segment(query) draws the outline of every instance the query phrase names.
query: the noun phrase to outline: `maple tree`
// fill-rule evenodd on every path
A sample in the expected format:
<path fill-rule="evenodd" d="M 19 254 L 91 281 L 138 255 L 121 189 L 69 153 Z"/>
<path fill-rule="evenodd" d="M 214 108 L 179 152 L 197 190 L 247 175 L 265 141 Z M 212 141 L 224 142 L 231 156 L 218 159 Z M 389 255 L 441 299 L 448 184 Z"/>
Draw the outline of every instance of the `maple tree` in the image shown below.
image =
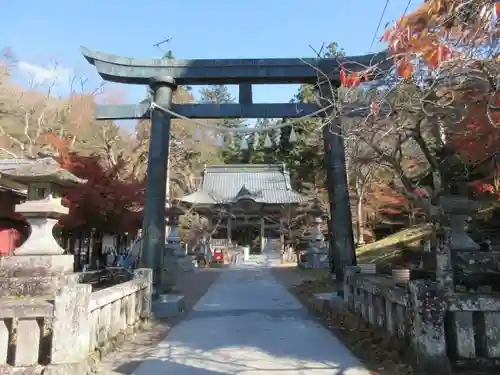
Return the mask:
<path fill-rule="evenodd" d="M 478 0 L 465 2 L 456 0 L 430 0 L 403 17 L 385 32 L 382 38 L 388 45 L 389 59 L 394 61 L 394 67 L 364 90 L 370 104 L 370 113 L 365 122 L 352 132 L 360 142 L 373 151 L 373 161 L 382 168 L 392 173 L 391 187 L 422 207 L 425 213 L 432 216 L 438 211 L 435 198 L 444 192 L 455 191 L 476 175 L 491 172 L 490 164 L 500 147 L 499 125 L 500 115 L 498 108 L 500 101 L 498 77 L 500 73 L 499 60 L 499 29 L 495 17 L 498 11 L 490 1 Z M 369 76 L 377 67 L 371 67 L 358 74 L 341 74 L 343 87 L 355 91 L 363 84 L 363 77 Z"/>
<path fill-rule="evenodd" d="M 102 232 L 119 233 L 136 230 L 140 227 L 142 219 L 142 208 L 144 203 L 145 189 L 144 181 L 123 177 L 123 171 L 125 167 L 125 160 L 121 158 L 117 160 L 115 165 L 105 168 L 102 158 L 98 155 L 79 155 L 75 152 L 71 152 L 69 140 L 60 138 L 51 132 L 45 135 L 47 142 L 55 148 L 58 154 L 57 159 L 61 166 L 79 177 L 87 180 L 86 184 L 80 185 L 66 189 L 63 195 L 70 208 L 70 214 L 62 219 L 60 223 L 66 230 L 87 230 L 94 228 Z"/>

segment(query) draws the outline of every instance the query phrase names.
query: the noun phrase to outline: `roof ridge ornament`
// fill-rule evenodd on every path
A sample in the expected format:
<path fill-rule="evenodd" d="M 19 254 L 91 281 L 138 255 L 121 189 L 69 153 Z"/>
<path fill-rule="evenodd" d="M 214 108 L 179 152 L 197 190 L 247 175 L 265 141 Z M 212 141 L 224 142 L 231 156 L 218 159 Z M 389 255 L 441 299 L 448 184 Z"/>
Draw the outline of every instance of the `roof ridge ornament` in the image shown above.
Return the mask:
<path fill-rule="evenodd" d="M 244 184 L 241 188 L 237 195 L 238 196 L 253 196 L 253 195 L 248 188 Z"/>

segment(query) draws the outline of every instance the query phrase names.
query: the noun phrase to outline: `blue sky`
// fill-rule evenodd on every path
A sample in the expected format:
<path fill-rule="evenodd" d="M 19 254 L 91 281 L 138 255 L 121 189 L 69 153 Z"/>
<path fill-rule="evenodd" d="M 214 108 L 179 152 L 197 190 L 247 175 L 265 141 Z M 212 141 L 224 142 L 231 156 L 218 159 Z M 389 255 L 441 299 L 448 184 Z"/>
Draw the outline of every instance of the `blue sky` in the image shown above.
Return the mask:
<path fill-rule="evenodd" d="M 118 55 L 140 57 L 159 57 L 163 53 L 154 44 L 168 37 L 173 39 L 163 49 L 172 49 L 177 58 L 234 58 L 311 57 L 315 54 L 308 45 L 318 48 L 324 42 L 336 41 L 350 55 L 363 54 L 368 52 L 386 0 L 250 0 L 186 0 L 182 1 L 154 0 L 90 0 L 80 1 L 58 0 L 20 0 L 7 2 L 2 8 L 2 19 L 0 23 L 0 47 L 8 46 L 21 63 L 15 78 L 25 83 L 27 74 L 43 74 L 42 67 L 54 73 L 63 76 L 88 76 L 86 86 L 90 90 L 101 82 L 98 76 L 82 57 L 79 50 L 80 45 Z M 254 102 L 287 102 L 296 91 L 296 85 L 258 86 L 254 90 Z M 407 6 L 408 0 L 390 0 L 378 34 L 383 33 L 384 25 L 397 19 Z M 145 91 L 144 87 L 123 85 L 118 88 L 127 102 L 136 102 L 143 98 Z M 377 39 L 372 52 L 383 48 Z M 410 5 L 411 9 L 423 1 L 412 0 Z M 66 86 L 62 81 L 57 90 L 63 93 Z M 58 67 L 54 70 L 54 61 Z"/>

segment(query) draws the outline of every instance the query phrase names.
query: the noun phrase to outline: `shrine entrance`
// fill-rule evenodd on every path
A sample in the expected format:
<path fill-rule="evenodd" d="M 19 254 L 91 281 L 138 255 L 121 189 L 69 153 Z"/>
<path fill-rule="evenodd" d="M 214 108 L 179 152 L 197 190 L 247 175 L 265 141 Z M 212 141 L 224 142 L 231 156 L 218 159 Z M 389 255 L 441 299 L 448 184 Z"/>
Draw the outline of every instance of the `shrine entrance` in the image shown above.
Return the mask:
<path fill-rule="evenodd" d="M 107 81 L 119 83 L 149 85 L 153 94 L 151 103 L 126 105 L 97 105 L 96 119 L 106 120 L 151 118 L 151 138 L 149 148 L 146 207 L 144 211 L 143 234 L 143 266 L 154 269 L 157 276 L 161 272 L 165 238 L 166 177 L 168 162 L 171 117 L 176 117 L 184 119 L 237 118 L 278 118 L 293 119 L 316 116 L 328 118 L 328 126 L 323 126 L 327 183 L 330 205 L 331 224 L 329 230 L 330 258 L 334 260 L 336 277 L 342 281 L 344 267 L 356 263 L 353 239 L 351 214 L 345 164 L 345 156 L 340 117 L 352 114 L 358 117 L 361 113 L 344 107 L 344 112 L 340 113 L 331 88 L 340 86 L 340 70 L 355 72 L 377 64 L 386 58 L 385 54 L 357 56 L 340 58 L 324 58 L 302 59 L 296 58 L 254 59 L 184 60 L 160 59 L 139 59 L 115 56 L 82 48 L 83 55 L 90 64 L 94 65 L 102 78 Z M 324 104 L 304 103 L 253 103 L 252 84 L 314 84 L 321 98 L 325 98 Z M 178 85 L 204 85 L 209 84 L 239 84 L 239 104 L 172 104 L 172 94 Z M 252 133 L 254 129 L 243 129 L 237 131 Z M 229 129 L 219 128 L 221 134 Z M 284 122 L 281 127 L 291 125 Z M 260 133 L 270 129 L 262 128 Z"/>
<path fill-rule="evenodd" d="M 307 199 L 291 189 L 290 176 L 284 164 L 258 165 L 218 165 L 206 166 L 202 176 L 202 180 L 198 191 L 183 197 L 179 200 L 201 215 L 209 218 L 212 237 L 216 239 L 225 239 L 224 243 L 228 245 L 250 246 L 252 249 L 262 251 L 268 238 L 278 239 L 282 247 L 284 243 L 285 230 L 284 225 L 287 217 L 292 217 L 299 204 Z"/>

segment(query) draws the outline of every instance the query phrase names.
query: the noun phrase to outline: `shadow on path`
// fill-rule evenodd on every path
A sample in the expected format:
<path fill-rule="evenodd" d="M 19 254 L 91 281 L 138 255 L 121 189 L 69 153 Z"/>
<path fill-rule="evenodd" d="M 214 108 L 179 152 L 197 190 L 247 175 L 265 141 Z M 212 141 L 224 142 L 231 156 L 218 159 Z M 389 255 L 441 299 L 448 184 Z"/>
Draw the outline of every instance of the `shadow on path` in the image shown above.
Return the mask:
<path fill-rule="evenodd" d="M 141 362 L 132 374 L 141 375 L 170 374 L 185 375 L 235 374 L 242 375 L 272 374 L 289 375 L 368 375 L 369 373 L 351 353 L 333 336 L 308 314 L 298 301 L 270 273 L 266 266 L 234 270 L 227 270 L 196 305 L 186 319 L 172 329 L 166 339 L 160 342 L 156 348 L 148 353 L 148 358 L 131 358 L 130 363 L 118 366 L 114 370 L 119 373 L 130 374 L 130 369 L 137 366 L 137 361 Z"/>

